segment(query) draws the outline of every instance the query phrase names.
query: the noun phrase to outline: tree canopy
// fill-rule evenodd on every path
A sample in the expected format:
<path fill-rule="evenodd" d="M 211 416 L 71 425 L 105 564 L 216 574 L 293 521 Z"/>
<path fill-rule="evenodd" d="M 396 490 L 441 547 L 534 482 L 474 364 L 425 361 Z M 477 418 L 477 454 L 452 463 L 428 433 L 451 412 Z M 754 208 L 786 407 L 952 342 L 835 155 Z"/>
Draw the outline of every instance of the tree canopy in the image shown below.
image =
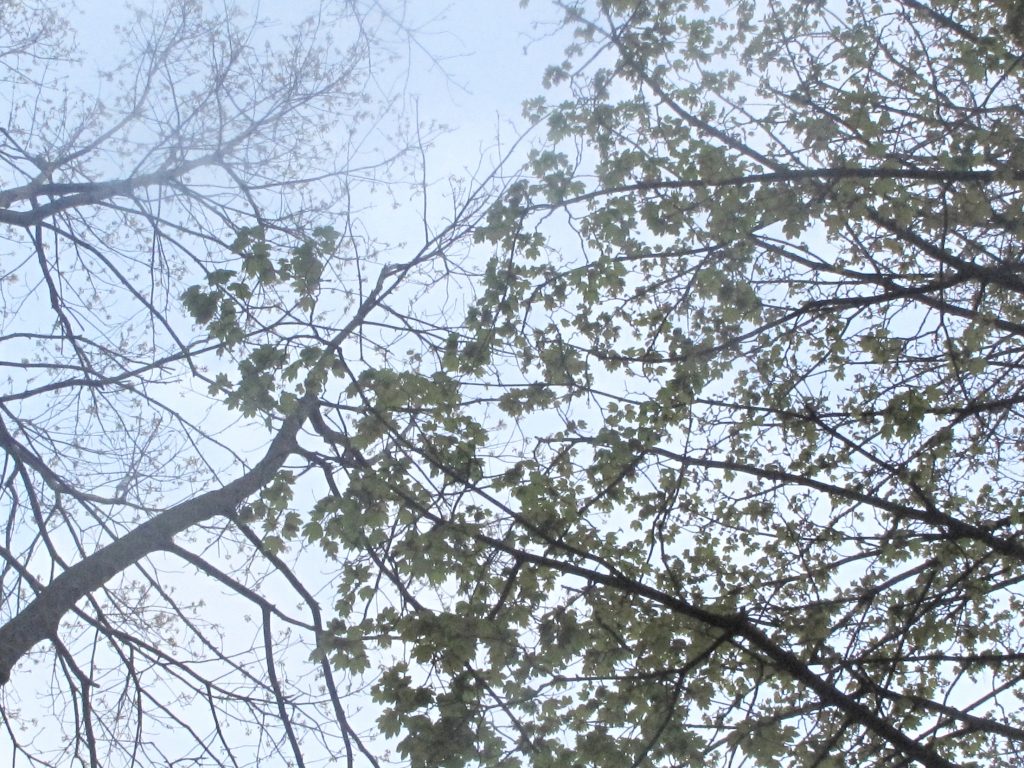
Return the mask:
<path fill-rule="evenodd" d="M 136 183 L 95 181 L 77 150 L 38 149 L 9 128 L 4 159 L 26 179 L 0 193 L 0 219 L 26 246 L 31 298 L 8 289 L 7 304 L 50 308 L 47 320 L 7 311 L 2 343 L 36 346 L 0 400 L 6 505 L 0 669 L 15 685 L 25 653 L 50 654 L 64 674 L 52 683 L 82 724 L 68 755 L 87 765 L 159 761 L 154 722 L 192 728 L 196 759 L 220 765 L 346 757 L 349 763 L 425 766 L 903 766 L 1018 765 L 1024 762 L 1024 697 L 1022 448 L 1024 7 L 1014 0 L 804 2 L 584 0 L 560 3 L 571 45 L 545 76 L 552 96 L 527 102 L 525 115 L 543 131 L 521 173 L 484 178 L 412 252 L 383 256 L 364 249 L 352 231 L 284 193 L 300 220 L 268 218 L 265 187 L 219 159 L 250 144 L 254 105 L 283 102 L 250 89 L 243 109 L 223 76 L 206 81 L 216 126 L 245 115 L 240 129 L 187 132 L 179 109 L 168 133 L 79 132 L 69 146 L 121 140 L 106 163 L 128 156 Z M 229 475 L 201 465 L 207 445 L 231 443 L 162 403 L 184 389 L 270 427 L 267 452 Z M 255 607 L 258 640 L 235 658 L 230 631 L 195 624 L 189 607 L 163 589 L 167 567 L 191 568 Z M 141 320 L 146 343 L 97 336 L 83 318 L 96 309 Z M 161 304 L 115 270 L 139 257 L 123 243 L 144 246 L 146 274 L 161 275 Z M 242 166 L 288 185 L 298 144 Z M 232 212 L 194 192 L 196 168 L 223 175 Z M 206 244 L 187 269 L 164 268 L 164 249 L 198 241 Z M 85 295 L 95 260 L 126 301 Z M 197 342 L 173 342 L 171 316 L 202 331 Z M 245 567 L 221 571 L 221 542 L 240 548 Z M 234 741 L 236 720 L 259 732 L 258 746 Z M 35 56 L 35 39 L 7 44 L 12 56 Z M 122 401 L 156 414 L 133 427 Z M 272 578 L 303 606 L 296 619 Z M 301 680 L 305 653 L 320 677 Z M 352 725 L 345 708 L 375 717 Z"/>
<path fill-rule="evenodd" d="M 359 636 L 402 637 L 413 649 L 378 686 L 411 733 L 405 742 L 415 763 L 432 764 L 459 732 L 487 761 L 543 765 L 904 765 L 1015 764 L 1021 756 L 1020 495 L 1021 167 L 1017 159 L 1022 111 L 1018 5 L 993 3 L 755 3 L 606 2 L 565 5 L 578 42 L 547 77 L 571 92 L 565 101 L 527 105 L 547 126 L 550 145 L 534 153 L 529 174 L 494 209 L 478 237 L 497 246 L 464 329 L 449 338 L 442 370 L 461 390 L 458 457 L 422 416 L 406 419 L 415 470 L 436 462 L 437 490 L 389 479 L 390 513 L 359 533 L 369 548 L 384 547 L 403 603 L 355 625 Z M 443 598 L 413 601 L 412 583 L 434 579 Z M 339 506 L 362 490 L 353 482 Z"/>

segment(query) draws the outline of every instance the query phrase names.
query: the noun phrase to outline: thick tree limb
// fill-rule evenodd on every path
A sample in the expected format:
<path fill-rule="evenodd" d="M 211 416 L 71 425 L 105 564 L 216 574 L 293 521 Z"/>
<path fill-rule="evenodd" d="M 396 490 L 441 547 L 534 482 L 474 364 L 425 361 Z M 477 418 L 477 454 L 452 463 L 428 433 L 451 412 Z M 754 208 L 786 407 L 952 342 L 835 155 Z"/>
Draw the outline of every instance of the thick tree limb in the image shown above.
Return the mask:
<path fill-rule="evenodd" d="M 102 203 L 113 198 L 131 196 L 135 191 L 149 186 L 173 184 L 185 174 L 204 166 L 216 164 L 219 156 L 206 156 L 182 163 L 174 167 L 126 178 L 106 181 L 67 183 L 34 183 L 0 191 L 0 223 L 25 227 L 38 225 L 63 212 Z M 49 197 L 49 201 L 35 206 L 28 210 L 11 210 L 10 206 L 18 202 L 34 201 L 40 197 Z"/>
<path fill-rule="evenodd" d="M 41 641 L 55 637 L 60 621 L 80 600 L 141 559 L 168 546 L 176 535 L 204 520 L 233 513 L 243 501 L 271 480 L 297 446 L 297 434 L 316 405 L 315 392 L 311 390 L 300 402 L 299 407 L 286 417 L 263 457 L 250 470 L 221 488 L 207 492 L 158 514 L 129 533 L 83 559 L 59 575 L 23 610 L 0 627 L 0 685 L 6 683 L 16 662 Z"/>

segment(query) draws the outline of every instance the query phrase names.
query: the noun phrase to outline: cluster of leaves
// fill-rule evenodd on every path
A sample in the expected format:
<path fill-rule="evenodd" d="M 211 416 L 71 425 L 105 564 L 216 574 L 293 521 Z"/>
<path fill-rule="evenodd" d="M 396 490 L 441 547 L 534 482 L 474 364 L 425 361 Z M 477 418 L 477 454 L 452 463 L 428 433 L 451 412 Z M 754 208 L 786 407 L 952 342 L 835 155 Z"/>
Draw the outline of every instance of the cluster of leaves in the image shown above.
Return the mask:
<path fill-rule="evenodd" d="M 237 320 L 239 302 L 247 309 L 254 297 L 253 282 L 261 293 L 278 284 L 287 284 L 298 298 L 297 309 L 310 312 L 314 309 L 326 261 L 336 252 L 339 234 L 331 227 L 316 227 L 302 244 L 293 248 L 290 255 L 274 261 L 264 227 L 244 227 L 238 233 L 229 251 L 241 258 L 240 269 L 216 268 L 206 275 L 206 287 L 192 285 L 183 292 L 182 300 L 187 310 L 197 324 L 208 326 L 211 334 L 229 347 L 245 335 Z"/>
<path fill-rule="evenodd" d="M 361 674 L 373 652 L 395 660 L 373 690 L 388 709 L 381 723 L 413 765 L 725 765 L 744 760 L 764 766 L 1017 764 L 1024 756 L 1024 696 L 1022 448 L 1024 277 L 1020 142 L 1024 134 L 1024 51 L 1008 28 L 1021 13 L 1011 0 L 775 3 L 594 0 L 564 5 L 578 41 L 548 78 L 572 94 L 561 103 L 527 105 L 549 128 L 550 148 L 533 155 L 533 178 L 514 185 L 477 235 L 497 248 L 465 327 L 435 348 L 440 372 L 376 376 L 351 390 L 366 395 L 361 431 L 381 452 L 318 508 L 317 537 L 343 561 L 335 632 L 322 646 L 340 668 Z"/>
<path fill-rule="evenodd" d="M 202 327 L 216 343 L 218 356 L 230 353 L 241 345 L 243 353 L 237 361 L 237 382 L 224 372 L 218 373 L 210 386 L 210 394 L 222 396 L 226 404 L 248 416 L 273 413 L 279 407 L 287 412 L 296 395 L 281 386 L 306 377 L 320 363 L 323 352 L 320 347 L 301 344 L 287 332 L 294 327 L 285 321 L 292 315 L 305 316 L 312 323 L 326 265 L 337 254 L 339 234 L 331 227 L 317 227 L 285 256 L 276 256 L 263 227 L 247 227 L 239 231 L 230 250 L 241 260 L 237 269 L 221 266 L 207 273 L 204 285 L 190 285 L 181 295 L 182 304 L 197 326 Z"/>

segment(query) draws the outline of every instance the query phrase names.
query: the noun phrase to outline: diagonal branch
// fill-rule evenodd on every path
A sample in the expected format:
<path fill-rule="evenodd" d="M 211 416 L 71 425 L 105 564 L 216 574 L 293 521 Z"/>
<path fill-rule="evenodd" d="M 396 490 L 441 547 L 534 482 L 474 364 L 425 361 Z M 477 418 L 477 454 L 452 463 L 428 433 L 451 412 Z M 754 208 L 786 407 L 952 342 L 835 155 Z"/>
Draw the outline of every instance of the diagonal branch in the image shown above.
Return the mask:
<path fill-rule="evenodd" d="M 204 520 L 233 513 L 243 501 L 270 481 L 296 447 L 298 433 L 318 401 L 312 388 L 300 401 L 298 407 L 285 418 L 263 457 L 250 470 L 221 488 L 207 492 L 163 511 L 125 535 L 83 559 L 59 575 L 23 610 L 0 627 L 0 685 L 6 683 L 16 662 L 38 643 L 54 637 L 62 617 L 74 608 L 77 602 L 144 557 L 169 546 L 175 535 Z"/>

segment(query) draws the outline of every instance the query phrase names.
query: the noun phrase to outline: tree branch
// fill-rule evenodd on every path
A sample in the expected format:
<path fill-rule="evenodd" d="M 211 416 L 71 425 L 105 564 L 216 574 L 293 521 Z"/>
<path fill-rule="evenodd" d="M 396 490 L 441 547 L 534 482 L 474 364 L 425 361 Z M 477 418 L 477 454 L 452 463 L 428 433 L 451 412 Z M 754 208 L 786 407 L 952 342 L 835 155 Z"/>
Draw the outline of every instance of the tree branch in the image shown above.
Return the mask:
<path fill-rule="evenodd" d="M 19 659 L 41 641 L 55 637 L 61 618 L 71 610 L 77 602 L 144 557 L 169 546 L 175 535 L 204 520 L 233 513 L 243 501 L 270 481 L 296 447 L 297 435 L 318 400 L 313 389 L 301 399 L 296 410 L 286 417 L 263 457 L 249 471 L 222 487 L 197 496 L 156 515 L 127 534 L 83 559 L 56 577 L 26 608 L 0 627 L 0 686 L 8 681 L 13 667 Z"/>

